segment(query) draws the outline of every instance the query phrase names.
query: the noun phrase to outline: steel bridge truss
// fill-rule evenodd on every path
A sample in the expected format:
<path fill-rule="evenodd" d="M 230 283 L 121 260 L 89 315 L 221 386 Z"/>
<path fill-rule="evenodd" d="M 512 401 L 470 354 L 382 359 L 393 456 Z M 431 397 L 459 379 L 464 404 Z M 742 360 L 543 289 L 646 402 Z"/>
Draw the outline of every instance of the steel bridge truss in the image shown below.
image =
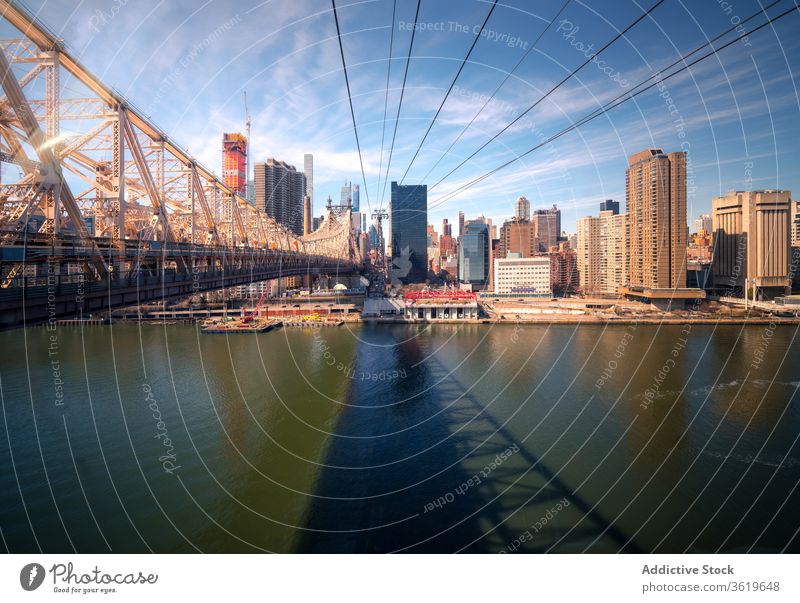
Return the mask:
<path fill-rule="evenodd" d="M 109 88 L 73 58 L 59 39 L 24 9 L 7 0 L 0 0 L 0 15 L 21 33 L 20 39 L 0 40 L 0 161 L 4 163 L 0 179 L 0 245 L 18 245 L 28 237 L 52 236 L 53 248 L 69 245 L 86 251 L 79 261 L 81 271 L 97 281 L 142 270 L 143 261 L 131 261 L 129 250 L 132 242 L 149 247 L 151 242 L 161 242 L 164 249 L 190 251 L 171 253 L 156 264 L 145 262 L 147 269 L 173 269 L 179 273 L 219 269 L 221 262 L 254 262 L 262 249 L 264 257 L 289 256 L 305 259 L 309 265 L 337 265 L 346 271 L 362 264 L 349 213 L 329 211 L 320 229 L 301 238 L 239 196 L 154 125 L 152 121 L 115 90 Z M 12 286 L 25 269 L 25 262 L 3 262 L 2 287 Z M 63 74 L 70 83 L 69 93 L 59 85 Z M 19 178 L 9 178 L 15 169 L 6 164 L 15 164 Z M 119 255 L 107 252 L 119 248 Z"/>

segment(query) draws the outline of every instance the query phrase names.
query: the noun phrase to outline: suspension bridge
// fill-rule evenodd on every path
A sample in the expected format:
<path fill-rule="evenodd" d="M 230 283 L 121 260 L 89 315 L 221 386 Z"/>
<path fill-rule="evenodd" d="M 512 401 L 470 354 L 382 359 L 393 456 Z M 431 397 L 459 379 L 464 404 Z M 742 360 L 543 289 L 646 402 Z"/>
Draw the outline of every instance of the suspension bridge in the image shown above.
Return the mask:
<path fill-rule="evenodd" d="M 237 194 L 159 128 L 129 100 L 87 70 L 52 31 L 15 2 L 0 0 L 0 17 L 20 32 L 17 38 L 0 40 L 0 217 L 0 325 L 12 325 L 141 302 L 285 276 L 358 273 L 364 266 L 348 208 L 328 208 L 322 225 L 313 233 L 300 237 Z M 59 85 L 63 78 L 69 80 L 69 87 Z"/>

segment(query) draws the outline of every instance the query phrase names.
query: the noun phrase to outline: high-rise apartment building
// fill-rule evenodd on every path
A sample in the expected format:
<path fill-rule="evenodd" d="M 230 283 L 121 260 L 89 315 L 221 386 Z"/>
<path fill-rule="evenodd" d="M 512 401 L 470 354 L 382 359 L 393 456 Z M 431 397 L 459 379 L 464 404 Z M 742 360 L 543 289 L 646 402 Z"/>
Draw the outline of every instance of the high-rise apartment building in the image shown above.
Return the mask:
<path fill-rule="evenodd" d="M 599 217 L 586 217 L 578 220 L 577 266 L 580 275 L 579 280 L 581 289 L 585 291 L 609 294 L 617 293 L 619 288 L 627 284 L 628 238 L 627 214 L 617 214 L 613 208 L 599 212 Z"/>
<path fill-rule="evenodd" d="M 791 192 L 781 190 L 762 190 L 758 191 L 734 191 L 712 199 L 713 261 L 714 287 L 720 291 L 738 292 L 755 287 L 762 293 L 781 293 L 789 284 L 789 273 L 791 234 Z"/>
<path fill-rule="evenodd" d="M 626 174 L 626 202 L 629 219 L 629 284 L 635 288 L 686 288 L 686 255 L 688 234 L 686 200 L 686 154 L 682 152 L 664 153 L 661 149 L 655 148 L 642 151 L 631 156 Z"/>
<path fill-rule="evenodd" d="M 527 220 L 519 221 L 515 219 L 504 223 L 501 227 L 499 235 L 500 247 L 500 256 L 505 257 L 510 253 L 518 253 L 523 257 L 531 257 L 539 252 L 539 242 L 536 236 L 533 222 Z"/>
<path fill-rule="evenodd" d="M 599 235 L 599 218 L 587 216 L 578 219 L 576 223 L 577 229 L 577 266 L 579 273 L 579 287 L 586 292 L 596 292 L 599 288 L 599 274 L 600 270 L 599 263 L 600 250 Z"/>
<path fill-rule="evenodd" d="M 567 233 L 566 238 L 566 242 L 569 248 L 573 249 L 577 249 L 577 233 Z"/>
<path fill-rule="evenodd" d="M 438 235 L 435 230 L 433 224 L 428 224 L 426 229 L 427 237 L 427 244 L 429 248 L 435 245 L 439 246 L 438 245 Z"/>
<path fill-rule="evenodd" d="M 255 187 L 256 207 L 264 211 L 278 222 L 298 235 L 303 235 L 303 216 L 304 212 L 303 199 L 306 193 L 306 179 L 304 174 L 285 162 L 270 158 L 265 162 L 255 163 Z"/>
<path fill-rule="evenodd" d="M 698 233 L 705 232 L 706 234 L 710 234 L 712 230 L 712 218 L 710 214 L 702 214 L 693 221 L 693 228 L 692 233 Z"/>
<path fill-rule="evenodd" d="M 403 284 L 426 282 L 428 263 L 427 256 L 427 185 L 401 185 L 391 182 L 391 191 L 390 227 L 392 263 L 392 283 L 398 281 Z"/>
<path fill-rule="evenodd" d="M 548 254 L 550 259 L 551 289 L 554 295 L 563 295 L 574 292 L 579 286 L 579 272 L 577 264 L 577 253 L 565 243 L 560 243 L 557 251 L 552 251 Z"/>
<path fill-rule="evenodd" d="M 459 241 L 459 280 L 462 284 L 467 285 L 474 291 L 486 289 L 489 283 L 490 259 L 490 243 L 488 226 L 482 219 L 466 222 L 464 232 Z"/>
<path fill-rule="evenodd" d="M 500 259 L 500 250 L 499 239 L 494 238 L 490 238 L 489 252 L 490 258 L 489 280 L 488 291 L 495 291 L 495 260 Z"/>
<path fill-rule="evenodd" d="M 600 211 L 598 237 L 600 246 L 598 289 L 601 293 L 612 294 L 617 293 L 620 287 L 626 286 L 628 279 L 628 248 L 629 234 L 628 215 L 615 213 L 615 209 Z"/>
<path fill-rule="evenodd" d="M 439 241 L 439 250 L 442 257 L 455 256 L 457 251 L 456 240 L 449 234 L 445 234 L 440 236 Z"/>
<path fill-rule="evenodd" d="M 459 211 L 458 217 L 459 223 L 458 233 L 458 237 L 460 237 L 464 234 L 465 220 L 465 216 L 463 211 Z"/>
<path fill-rule="evenodd" d="M 526 221 L 530 219 L 530 203 L 528 199 L 524 196 L 520 196 L 517 200 L 515 204 L 515 217 L 517 221 Z"/>

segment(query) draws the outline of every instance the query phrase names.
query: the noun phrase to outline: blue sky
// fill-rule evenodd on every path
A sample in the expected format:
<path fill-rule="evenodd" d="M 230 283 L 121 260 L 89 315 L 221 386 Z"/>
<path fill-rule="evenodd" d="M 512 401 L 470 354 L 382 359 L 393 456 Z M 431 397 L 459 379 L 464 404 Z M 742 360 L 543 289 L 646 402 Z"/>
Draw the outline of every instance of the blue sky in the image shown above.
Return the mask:
<path fill-rule="evenodd" d="M 758 1 L 668 0 L 601 55 L 607 74 L 591 63 L 459 170 L 429 192 L 429 221 L 437 225 L 463 210 L 468 218 L 482 213 L 498 222 L 512 214 L 515 198 L 524 193 L 535 208 L 559 204 L 565 229 L 572 231 L 577 217 L 596 214 L 601 199 L 623 200 L 627 156 L 653 145 L 668 151 L 689 150 L 695 185 L 689 193 L 689 220 L 710 209 L 711 197 L 734 188 L 782 188 L 800 192 L 800 100 L 796 92 L 800 75 L 800 15 L 794 13 L 665 83 L 673 106 L 655 89 L 530 155 L 443 204 L 441 198 L 463 184 L 514 157 L 626 90 L 655 72 L 759 8 Z M 274 156 L 302 167 L 303 153 L 315 154 L 315 209 L 318 214 L 328 193 L 336 199 L 343 180 L 362 181 L 331 7 L 323 0 L 210 1 L 172 0 L 26 0 L 26 6 L 63 37 L 72 52 L 107 83 L 118 89 L 210 168 L 220 172 L 220 132 L 245 128 L 242 91 L 246 89 L 253 121 L 253 160 Z M 405 180 L 432 185 L 586 59 L 581 47 L 601 47 L 653 3 L 617 1 L 572 2 L 447 156 L 444 152 L 560 8 L 564 0 L 536 2 L 509 0 L 498 3 L 477 46 Z M 388 203 L 389 187 L 381 194 L 416 4 L 415 0 L 397 0 L 382 175 L 379 171 L 393 0 L 340 0 L 338 7 L 371 208 Z M 415 39 L 389 179 L 401 179 L 491 4 L 485 0 L 423 0 Z M 775 15 L 793 4 L 787 0 L 769 11 Z M 683 122 L 686 134 L 681 138 L 673 120 Z M 368 201 L 362 182 L 361 204 Z"/>

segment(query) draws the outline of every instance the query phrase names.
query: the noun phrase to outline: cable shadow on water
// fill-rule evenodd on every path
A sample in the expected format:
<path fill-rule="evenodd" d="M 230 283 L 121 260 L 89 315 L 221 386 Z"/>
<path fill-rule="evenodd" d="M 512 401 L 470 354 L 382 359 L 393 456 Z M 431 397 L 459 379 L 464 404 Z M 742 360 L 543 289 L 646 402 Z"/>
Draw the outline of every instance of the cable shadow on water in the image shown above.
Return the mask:
<path fill-rule="evenodd" d="M 434 352 L 438 345 L 434 337 L 408 338 L 410 326 L 365 328 L 348 393 L 348 403 L 328 444 L 324 471 L 317 477 L 314 501 L 308 509 L 305 522 L 307 528 L 297 546 L 299 552 L 542 552 L 575 526 L 556 551 L 578 551 L 605 531 L 593 550 L 640 552 L 635 543 L 577 495 L 533 451 L 530 443 L 520 441 L 534 426 L 522 425 L 516 437 L 510 428 L 516 421 L 494 407 L 510 394 L 500 394 L 502 386 L 488 396 L 482 394 L 488 387 L 481 374 L 449 368 Z M 393 347 L 385 344 L 392 340 L 403 342 Z"/>

